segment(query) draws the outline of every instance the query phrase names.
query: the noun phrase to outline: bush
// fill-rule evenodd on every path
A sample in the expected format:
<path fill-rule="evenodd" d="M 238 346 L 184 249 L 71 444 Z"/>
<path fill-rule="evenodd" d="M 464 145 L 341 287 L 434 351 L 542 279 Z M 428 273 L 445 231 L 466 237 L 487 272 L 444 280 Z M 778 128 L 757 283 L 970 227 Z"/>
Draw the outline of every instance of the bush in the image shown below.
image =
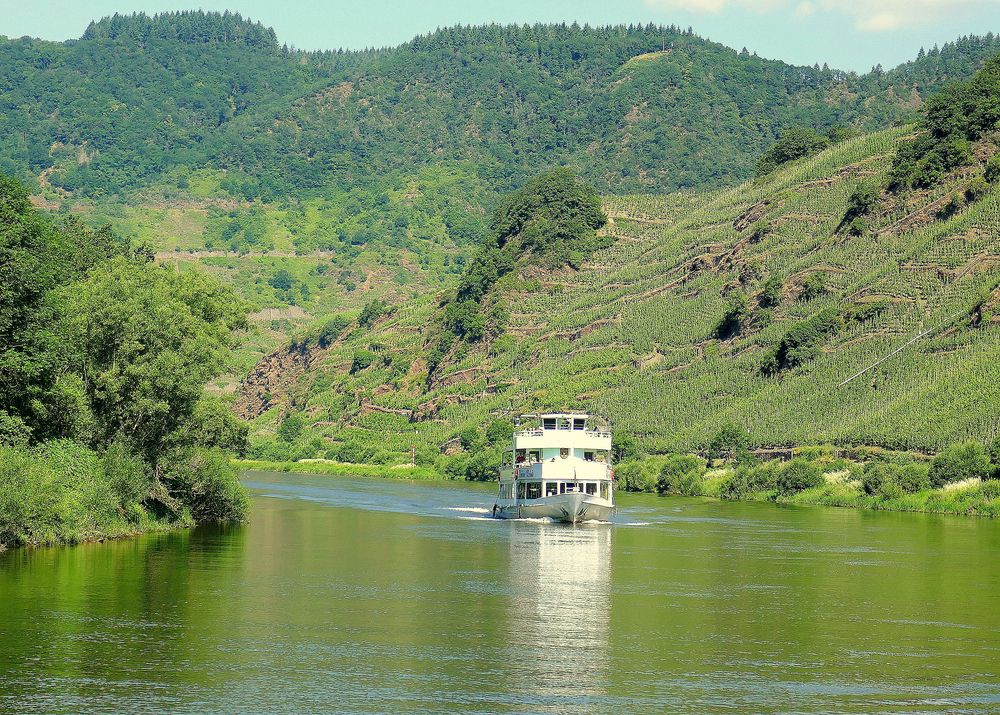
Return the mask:
<path fill-rule="evenodd" d="M 729 424 L 724 426 L 713 436 L 708 445 L 706 451 L 709 462 L 713 463 L 724 456 L 729 456 L 738 461 L 746 461 L 750 456 L 749 450 L 750 438 L 746 430 L 734 424 Z"/>
<path fill-rule="evenodd" d="M 115 495 L 123 517 L 132 523 L 137 523 L 141 520 L 143 513 L 141 502 L 148 497 L 152 488 L 152 480 L 146 463 L 131 452 L 122 443 L 115 443 L 110 446 L 102 457 L 101 469 Z"/>
<path fill-rule="evenodd" d="M 473 454 L 466 464 L 464 472 L 464 478 L 469 481 L 495 481 L 498 477 L 498 468 L 500 461 L 500 455 L 498 451 L 494 450 L 482 450 Z"/>
<path fill-rule="evenodd" d="M 246 488 L 239 482 L 239 474 L 225 453 L 218 449 L 188 448 L 167 453 L 160 460 L 160 479 L 171 495 L 189 508 L 192 516 L 197 522 L 214 521 L 244 521 L 249 509 L 249 497 Z"/>
<path fill-rule="evenodd" d="M 122 445 L 113 445 L 102 458 L 81 444 L 67 440 L 58 440 L 33 449 L 0 447 L 0 545 L 57 543 L 74 543 L 85 539 L 134 533 L 137 524 L 145 515 L 140 503 L 149 493 L 150 480 L 143 462 Z"/>
<path fill-rule="evenodd" d="M 375 300 L 367 303 L 363 308 L 358 318 L 358 322 L 359 326 L 369 328 L 379 319 L 387 313 L 388 307 L 384 301 L 379 300 Z"/>
<path fill-rule="evenodd" d="M 797 127 L 786 130 L 781 136 L 777 142 L 764 153 L 758 162 L 756 172 L 757 177 L 765 175 L 782 165 L 794 160 L 812 155 L 829 146 L 830 141 L 809 128 Z"/>
<path fill-rule="evenodd" d="M 184 447 L 191 446 L 218 447 L 243 457 L 249 448 L 249 425 L 235 415 L 229 405 L 216 397 L 203 396 L 194 407 L 195 408 L 170 436 L 168 441 L 170 447 Z"/>
<path fill-rule="evenodd" d="M 748 297 L 741 293 L 737 293 L 729 301 L 727 309 L 714 330 L 714 335 L 721 340 L 727 340 L 737 335 L 741 332 L 744 322 L 749 315 Z"/>
<path fill-rule="evenodd" d="M 758 297 L 758 303 L 763 308 L 770 308 L 779 305 L 781 301 L 783 286 L 783 279 L 778 275 L 771 275 L 765 282 Z"/>
<path fill-rule="evenodd" d="M 819 486 L 824 482 L 821 468 L 811 461 L 801 458 L 796 458 L 783 465 L 778 472 L 775 485 L 781 495 L 788 495 Z"/>
<path fill-rule="evenodd" d="M 862 487 L 866 494 L 882 496 L 888 498 L 895 498 L 907 493 L 916 493 L 929 487 L 928 466 L 916 463 L 900 464 L 884 462 L 871 462 L 865 466 L 862 478 Z"/>
<path fill-rule="evenodd" d="M 350 325 L 350 321 L 345 317 L 341 315 L 336 315 L 325 321 L 312 337 L 320 348 L 325 348 L 332 344 L 343 332 Z"/>
<path fill-rule="evenodd" d="M 494 446 L 508 446 L 513 438 L 514 426 L 510 420 L 497 419 L 491 422 L 487 427 L 485 431 L 485 436 L 488 443 Z"/>
<path fill-rule="evenodd" d="M 636 459 L 641 455 L 641 451 L 635 439 L 628 434 L 618 433 L 613 437 L 612 448 L 612 457 L 615 464 Z"/>
<path fill-rule="evenodd" d="M 764 375 L 774 375 L 784 370 L 792 369 L 813 359 L 819 354 L 822 343 L 839 329 L 842 323 L 839 309 L 830 307 L 788 329 L 771 355 L 766 358 L 761 369 Z"/>
<path fill-rule="evenodd" d="M 659 475 L 654 465 L 647 460 L 634 460 L 620 464 L 615 468 L 616 478 L 625 491 L 636 492 L 656 492 L 658 480 Z"/>
<path fill-rule="evenodd" d="M 1000 181 L 1000 153 L 996 154 L 987 162 L 984 173 L 984 180 L 991 184 L 994 184 Z"/>
<path fill-rule="evenodd" d="M 868 221 L 862 217 L 853 218 L 848 225 L 848 232 L 851 236 L 860 237 L 866 234 L 869 228 Z"/>
<path fill-rule="evenodd" d="M 949 483 L 971 478 L 988 478 L 992 472 L 989 455 L 981 443 L 970 441 L 951 445 L 938 454 L 932 462 L 929 473 L 930 482 L 933 487 L 939 488 Z"/>
<path fill-rule="evenodd" d="M 854 234 L 855 223 L 861 224 L 865 223 L 863 217 L 869 215 L 877 204 L 880 196 L 880 189 L 872 184 L 862 183 L 857 185 L 849 197 L 846 212 L 841 222 L 841 226 L 847 225 L 852 234 L 861 235 L 860 233 Z"/>
<path fill-rule="evenodd" d="M 0 447 L 26 447 L 30 441 L 31 435 L 31 429 L 21 418 L 14 416 L 3 410 L 0 410 Z"/>
<path fill-rule="evenodd" d="M 723 481 L 720 487 L 720 497 L 724 499 L 737 500 L 749 498 L 757 494 L 774 491 L 777 487 L 777 478 L 780 467 L 780 462 L 772 461 L 759 465 L 741 465 Z"/>
<path fill-rule="evenodd" d="M 354 375 L 361 371 L 366 369 L 372 365 L 377 359 L 377 355 L 370 350 L 359 349 L 354 352 L 350 369 L 350 374 Z"/>
<path fill-rule="evenodd" d="M 474 426 L 469 426 L 461 431 L 457 436 L 463 449 L 468 451 L 480 443 L 481 437 L 479 430 Z"/>
<path fill-rule="evenodd" d="M 277 433 L 278 438 L 284 442 L 289 443 L 295 442 L 302 432 L 305 426 L 305 420 L 300 413 L 291 413 L 284 418 L 278 428 Z"/>
<path fill-rule="evenodd" d="M 798 300 L 803 301 L 808 301 L 825 295 L 828 291 L 826 274 L 821 272 L 811 273 L 803 282 L 798 296 Z"/>
<path fill-rule="evenodd" d="M 993 465 L 998 469 L 1000 469 L 1000 437 L 997 437 L 991 444 L 988 451 L 989 453 L 989 457 Z"/>
<path fill-rule="evenodd" d="M 977 201 L 988 193 L 990 186 L 984 177 L 974 177 L 966 187 L 964 194 L 966 201 L 971 202 Z"/>
<path fill-rule="evenodd" d="M 665 462 L 661 468 L 656 488 L 658 492 L 663 493 L 680 494 L 688 496 L 695 496 L 701 493 L 701 484 L 706 465 L 705 461 L 693 455 L 686 455 L 674 454 L 667 457 Z"/>
<path fill-rule="evenodd" d="M 355 439 L 349 439 L 338 445 L 335 451 L 336 455 L 336 460 L 345 463 L 359 464 L 372 463 L 375 455 L 375 448 L 371 445 L 365 442 Z"/>

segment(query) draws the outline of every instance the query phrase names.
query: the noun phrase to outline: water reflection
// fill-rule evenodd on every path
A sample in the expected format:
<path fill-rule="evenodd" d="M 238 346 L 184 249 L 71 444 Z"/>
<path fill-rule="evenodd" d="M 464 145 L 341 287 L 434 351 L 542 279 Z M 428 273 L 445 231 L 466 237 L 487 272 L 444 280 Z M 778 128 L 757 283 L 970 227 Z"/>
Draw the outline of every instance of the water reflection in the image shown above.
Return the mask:
<path fill-rule="evenodd" d="M 610 608 L 610 569 L 612 530 L 606 525 L 571 527 L 563 525 L 514 523 L 510 535 L 512 597 L 510 605 L 510 633 L 515 646 L 513 656 L 519 663 L 517 688 L 535 702 L 548 704 L 562 712 L 575 709 L 584 710 L 607 691 L 609 678 L 608 659 Z"/>

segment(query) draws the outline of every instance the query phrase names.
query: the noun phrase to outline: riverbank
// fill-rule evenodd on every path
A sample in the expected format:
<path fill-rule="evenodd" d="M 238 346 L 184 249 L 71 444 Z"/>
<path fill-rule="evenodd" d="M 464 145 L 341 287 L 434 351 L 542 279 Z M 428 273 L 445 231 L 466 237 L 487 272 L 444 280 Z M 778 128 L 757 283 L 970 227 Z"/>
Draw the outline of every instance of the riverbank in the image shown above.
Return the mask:
<path fill-rule="evenodd" d="M 244 521 L 249 507 L 249 492 L 238 482 L 238 473 L 221 450 L 194 449 L 178 450 L 162 455 L 155 469 L 118 444 L 100 453 L 72 440 L 56 440 L 33 447 L 0 447 L 0 551 L 10 547 L 73 544 L 134 536 L 145 533 L 192 527 L 197 522 Z"/>
<path fill-rule="evenodd" d="M 693 455 L 671 455 L 633 459 L 616 466 L 620 487 L 628 491 L 710 497 L 726 501 L 765 501 L 788 504 L 847 507 L 870 510 L 935 513 L 998 518 L 1000 513 L 1000 469 L 984 446 L 972 441 L 949 446 L 933 458 L 919 454 L 869 450 L 864 461 L 842 457 L 833 447 L 797 448 L 790 460 L 774 459 L 761 462 L 747 452 L 719 466 L 709 467 L 707 460 Z"/>
<path fill-rule="evenodd" d="M 677 454 L 639 457 L 617 464 L 617 488 L 622 491 L 709 497 L 723 501 L 751 501 L 806 505 L 829 506 L 882 511 L 919 512 L 1000 518 L 1000 472 L 985 447 L 976 443 L 962 443 L 945 449 L 935 457 L 916 453 L 896 452 L 874 448 L 839 450 L 829 446 L 793 448 L 782 458 L 763 461 L 747 452 L 711 469 L 701 456 Z M 408 465 L 393 466 L 347 463 L 324 460 L 281 462 L 254 460 L 233 460 L 234 465 L 245 471 L 293 472 L 338 476 L 356 476 L 425 481 L 448 480 L 449 476 L 431 468 Z"/>
<path fill-rule="evenodd" d="M 429 468 L 410 465 L 379 465 L 336 462 L 331 460 L 289 461 L 280 462 L 261 460 L 233 459 L 232 463 L 240 469 L 246 471 L 291 472 L 337 476 L 378 477 L 396 479 L 421 481 L 448 480 L 447 476 Z"/>

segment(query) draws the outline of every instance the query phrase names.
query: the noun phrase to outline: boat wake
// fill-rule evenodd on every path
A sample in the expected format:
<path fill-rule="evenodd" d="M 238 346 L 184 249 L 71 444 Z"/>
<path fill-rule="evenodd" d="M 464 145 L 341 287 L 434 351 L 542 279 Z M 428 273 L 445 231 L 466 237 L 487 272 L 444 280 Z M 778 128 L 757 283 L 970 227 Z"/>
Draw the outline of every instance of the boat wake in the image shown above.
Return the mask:
<path fill-rule="evenodd" d="M 441 510 L 446 511 L 462 512 L 466 513 L 481 514 L 491 514 L 492 510 L 487 508 L 479 507 L 442 507 Z"/>

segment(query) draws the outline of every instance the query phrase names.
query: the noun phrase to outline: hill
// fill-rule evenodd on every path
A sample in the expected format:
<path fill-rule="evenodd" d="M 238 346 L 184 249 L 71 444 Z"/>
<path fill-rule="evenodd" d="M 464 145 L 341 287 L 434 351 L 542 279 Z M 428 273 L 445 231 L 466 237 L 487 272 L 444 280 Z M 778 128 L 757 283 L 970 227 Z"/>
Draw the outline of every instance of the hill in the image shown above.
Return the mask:
<path fill-rule="evenodd" d="M 852 138 L 755 181 L 729 189 L 664 196 L 605 196 L 610 246 L 597 251 L 579 270 L 521 266 L 498 283 L 510 315 L 507 332 L 496 339 L 460 344 L 431 376 L 425 360 L 441 326 L 442 296 L 424 295 L 396 306 L 365 327 L 347 320 L 321 342 L 307 335 L 272 359 L 296 362 L 296 371 L 270 370 L 264 364 L 242 387 L 241 408 L 255 418 L 256 450 L 259 455 L 402 461 L 412 445 L 423 463 L 442 462 L 437 451 L 477 443 L 494 420 L 520 410 L 575 407 L 603 413 L 654 452 L 702 447 L 721 427 L 733 423 L 745 427 L 758 446 L 827 442 L 929 450 L 969 436 L 987 440 L 1000 431 L 997 405 L 1000 400 L 1000 194 L 994 184 L 967 201 L 967 190 L 997 147 L 994 134 L 977 141 L 973 163 L 953 170 L 928 189 L 879 195 L 863 229 L 850 231 L 843 224 L 860 185 L 886 186 L 897 150 L 917 131 L 910 126 Z M 846 381 L 887 356 L 876 368 Z"/>
<path fill-rule="evenodd" d="M 868 130 L 911 118 L 925 95 L 949 79 L 967 77 L 1000 46 L 994 35 L 964 38 L 888 72 L 877 69 L 863 76 L 817 67 L 800 67 L 734 50 L 674 27 L 644 26 L 587 27 L 564 25 L 453 27 L 420 36 L 398 47 L 366 52 L 296 52 L 280 46 L 274 32 L 237 15 L 187 12 L 109 17 L 90 25 L 80 39 L 61 43 L 25 39 L 0 41 L 0 88 L 4 131 L 0 135 L 0 170 L 76 196 L 99 198 L 164 183 L 175 186 L 191 171 L 222 171 L 222 188 L 233 197 L 270 200 L 320 194 L 378 182 L 383 175 L 411 174 L 423 167 L 470 163 L 476 179 L 494 190 L 507 190 L 550 163 L 574 165 L 602 192 L 661 191 L 732 184 L 749 177 L 759 156 L 786 127 L 805 125 L 824 131 L 837 124 Z"/>
<path fill-rule="evenodd" d="M 949 79 L 968 77 L 1000 44 L 993 34 L 959 39 L 892 70 L 857 75 L 819 67 L 797 67 L 727 48 L 675 27 L 547 25 L 445 28 L 396 47 L 358 52 L 298 52 L 283 46 L 272 30 L 234 14 L 185 12 L 110 17 L 91 24 L 79 39 L 62 43 L 0 38 L 0 173 L 14 174 L 34 188 L 36 206 L 79 216 L 90 227 L 104 226 L 183 268 L 201 267 L 233 285 L 250 307 L 255 333 L 242 349 L 241 369 L 249 370 L 262 356 L 311 324 L 336 312 L 356 314 L 373 299 L 395 302 L 454 284 L 468 257 L 488 236 L 486 217 L 500 196 L 552 164 L 567 164 L 607 195 L 718 187 L 745 180 L 777 136 L 799 125 L 839 136 L 913 119 L 925 96 Z"/>

